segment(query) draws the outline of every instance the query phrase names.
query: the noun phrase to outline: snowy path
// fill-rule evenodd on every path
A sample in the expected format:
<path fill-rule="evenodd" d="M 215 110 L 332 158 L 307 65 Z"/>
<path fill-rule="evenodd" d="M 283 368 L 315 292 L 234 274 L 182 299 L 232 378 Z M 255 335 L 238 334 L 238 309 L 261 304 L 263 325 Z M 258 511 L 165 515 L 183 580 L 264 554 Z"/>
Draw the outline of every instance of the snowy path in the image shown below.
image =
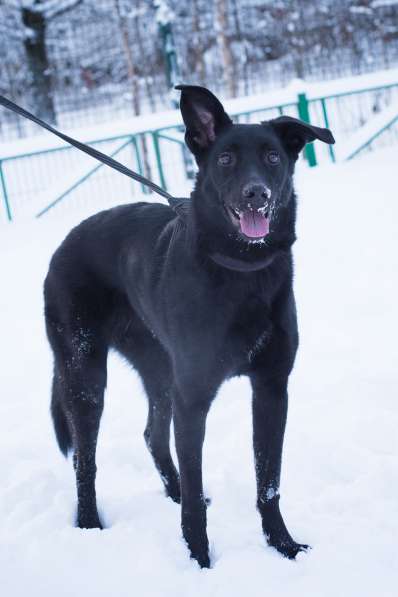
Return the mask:
<path fill-rule="evenodd" d="M 254 475 L 251 448 L 250 391 L 246 379 L 234 380 L 222 388 L 209 416 L 204 465 L 205 484 L 212 501 L 207 520 L 215 568 L 202 572 L 190 559 L 180 536 L 178 506 L 163 497 L 160 483 L 142 439 L 146 412 L 145 398 L 136 375 L 114 356 L 110 358 L 108 391 L 98 450 L 98 498 L 107 530 L 83 531 L 73 528 L 75 498 L 71 462 L 65 462 L 57 452 L 48 412 L 51 361 L 43 331 L 41 286 L 50 255 L 72 223 L 46 220 L 1 228 L 0 269 L 3 278 L 0 299 L 1 361 L 0 398 L 0 561 L 2 594 L 8 597 L 84 596 L 191 597 L 258 597 L 392 597 L 396 590 L 398 571 L 396 543 L 398 534 L 397 411 L 397 342 L 398 320 L 396 303 L 398 261 L 397 238 L 398 203 L 396 150 L 383 150 L 347 164 L 300 171 L 297 178 L 300 202 L 296 262 L 296 286 L 301 334 L 301 350 L 290 388 L 291 397 L 283 465 L 282 509 L 294 538 L 312 544 L 313 551 L 290 563 L 265 545 L 255 507 Z"/>

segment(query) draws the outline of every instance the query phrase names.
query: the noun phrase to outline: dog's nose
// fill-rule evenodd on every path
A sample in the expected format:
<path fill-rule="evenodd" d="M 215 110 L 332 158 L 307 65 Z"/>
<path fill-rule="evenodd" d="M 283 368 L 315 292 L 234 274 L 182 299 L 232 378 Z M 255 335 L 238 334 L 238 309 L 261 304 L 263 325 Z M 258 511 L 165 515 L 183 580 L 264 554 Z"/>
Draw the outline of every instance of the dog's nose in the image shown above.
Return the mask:
<path fill-rule="evenodd" d="M 271 190 L 264 184 L 255 182 L 257 183 L 249 183 L 244 186 L 242 190 L 242 197 L 245 199 L 268 200 L 271 196 Z"/>

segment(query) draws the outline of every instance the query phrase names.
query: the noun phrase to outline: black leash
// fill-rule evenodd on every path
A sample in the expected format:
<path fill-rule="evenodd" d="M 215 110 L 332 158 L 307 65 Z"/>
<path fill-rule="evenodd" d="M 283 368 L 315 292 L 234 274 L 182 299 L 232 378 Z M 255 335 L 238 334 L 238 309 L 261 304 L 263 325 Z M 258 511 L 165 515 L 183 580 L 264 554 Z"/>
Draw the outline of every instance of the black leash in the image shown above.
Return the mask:
<path fill-rule="evenodd" d="M 0 94 L 0 105 L 34 122 L 73 146 L 89 155 L 108 166 L 148 187 L 158 194 L 167 199 L 170 206 L 177 211 L 180 206 L 187 201 L 187 199 L 174 197 L 166 191 L 151 181 L 139 174 L 133 171 L 114 159 L 98 150 L 68 136 L 57 130 L 45 122 L 19 106 Z"/>

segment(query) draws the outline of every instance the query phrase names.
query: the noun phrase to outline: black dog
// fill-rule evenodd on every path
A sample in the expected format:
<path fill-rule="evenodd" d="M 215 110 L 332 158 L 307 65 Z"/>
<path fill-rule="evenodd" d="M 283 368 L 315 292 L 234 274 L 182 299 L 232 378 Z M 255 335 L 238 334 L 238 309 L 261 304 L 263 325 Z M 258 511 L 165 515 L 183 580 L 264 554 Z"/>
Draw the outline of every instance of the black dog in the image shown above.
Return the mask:
<path fill-rule="evenodd" d="M 186 142 L 198 162 L 199 172 L 190 203 L 178 215 L 166 205 L 143 203 L 117 207 L 91 217 L 72 230 L 53 257 L 45 284 L 45 311 L 47 331 L 55 359 L 51 409 L 59 446 L 65 455 L 73 447 L 77 483 L 79 528 L 102 527 L 97 512 L 95 488 L 95 453 L 107 374 L 107 353 L 112 346 L 131 362 L 142 378 L 149 401 L 149 414 L 144 436 L 169 497 L 182 504 L 182 530 L 192 555 L 202 567 L 210 566 L 206 528 L 206 505 L 202 485 L 202 451 L 207 412 L 222 381 L 235 375 L 249 375 L 253 390 L 253 432 L 257 485 L 257 504 L 267 542 L 289 559 L 308 547 L 294 542 L 286 528 L 279 507 L 279 486 L 283 440 L 287 409 L 287 386 L 298 344 L 295 305 L 292 287 L 293 270 L 291 248 L 295 238 L 296 201 L 292 177 L 297 156 L 307 142 L 317 139 L 334 144 L 331 132 L 285 116 L 257 125 L 233 125 L 219 101 L 207 89 L 194 86 L 181 86 L 181 109 L 186 128 Z M 179 466 L 179 475 L 169 451 L 169 430 L 172 415 Z"/>

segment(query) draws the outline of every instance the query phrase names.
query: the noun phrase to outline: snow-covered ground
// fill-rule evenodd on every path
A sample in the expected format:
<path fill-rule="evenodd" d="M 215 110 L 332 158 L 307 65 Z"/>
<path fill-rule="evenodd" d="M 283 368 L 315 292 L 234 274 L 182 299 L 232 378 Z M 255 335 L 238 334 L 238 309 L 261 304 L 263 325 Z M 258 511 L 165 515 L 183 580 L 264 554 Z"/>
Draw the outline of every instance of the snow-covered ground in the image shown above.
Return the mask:
<path fill-rule="evenodd" d="M 296 255 L 296 288 L 302 344 L 290 387 L 290 406 L 284 455 L 281 505 L 290 530 L 297 540 L 310 543 L 314 549 L 291 563 L 265 545 L 255 507 L 255 490 L 251 443 L 250 389 L 245 379 L 234 380 L 224 385 L 210 413 L 205 446 L 204 473 L 206 490 L 213 500 L 207 516 L 214 568 L 202 571 L 190 560 L 179 529 L 179 507 L 163 496 L 160 482 L 142 438 L 147 404 L 137 376 L 113 354 L 110 359 L 108 387 L 98 449 L 98 501 L 107 530 L 84 531 L 74 528 L 75 491 L 71 465 L 57 452 L 48 410 L 52 361 L 44 334 L 41 288 L 50 256 L 71 225 L 79 221 L 79 210 L 60 216 L 1 227 L 0 266 L 2 280 L 0 296 L 1 364 L 0 393 L 0 550 L 1 592 L 6 597 L 69 596 L 210 597 L 233 596 L 264 597 L 393 597 L 397 586 L 398 488 L 397 457 L 397 341 L 398 319 L 396 302 L 398 261 L 397 239 L 398 199 L 396 180 L 397 152 L 390 148 L 348 163 L 299 171 L 296 178 L 300 201 Z"/>

